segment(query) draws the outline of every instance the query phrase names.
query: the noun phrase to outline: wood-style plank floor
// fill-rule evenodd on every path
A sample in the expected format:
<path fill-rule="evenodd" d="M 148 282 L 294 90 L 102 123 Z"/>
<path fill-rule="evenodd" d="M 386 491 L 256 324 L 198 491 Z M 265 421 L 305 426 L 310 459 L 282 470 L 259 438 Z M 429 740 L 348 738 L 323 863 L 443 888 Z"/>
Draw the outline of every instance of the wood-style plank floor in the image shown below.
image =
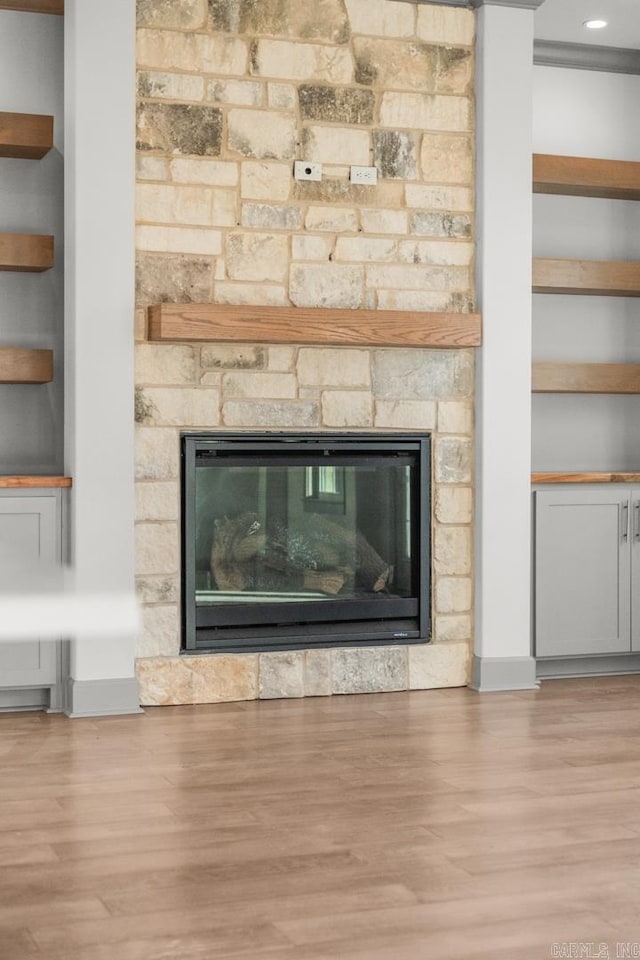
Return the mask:
<path fill-rule="evenodd" d="M 612 959 L 619 944 L 640 943 L 640 677 L 545 682 L 540 691 L 480 696 L 464 689 L 189 707 L 148 709 L 144 716 L 76 721 L 40 714 L 0 714 L 0 959 L 13 960 L 442 960 L 548 960 L 560 944 L 608 944 Z"/>

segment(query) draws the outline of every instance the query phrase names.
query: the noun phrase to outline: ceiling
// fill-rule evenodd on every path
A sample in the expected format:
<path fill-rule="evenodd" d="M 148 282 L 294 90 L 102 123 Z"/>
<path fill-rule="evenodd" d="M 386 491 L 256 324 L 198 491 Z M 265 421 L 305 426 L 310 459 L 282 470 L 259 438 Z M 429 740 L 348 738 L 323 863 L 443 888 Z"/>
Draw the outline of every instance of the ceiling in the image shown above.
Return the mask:
<path fill-rule="evenodd" d="M 545 0 L 535 13 L 535 38 L 539 39 L 605 46 L 640 49 L 640 0 Z M 584 27 L 583 21 L 590 18 L 606 19 L 609 25 L 605 29 L 591 30 Z"/>

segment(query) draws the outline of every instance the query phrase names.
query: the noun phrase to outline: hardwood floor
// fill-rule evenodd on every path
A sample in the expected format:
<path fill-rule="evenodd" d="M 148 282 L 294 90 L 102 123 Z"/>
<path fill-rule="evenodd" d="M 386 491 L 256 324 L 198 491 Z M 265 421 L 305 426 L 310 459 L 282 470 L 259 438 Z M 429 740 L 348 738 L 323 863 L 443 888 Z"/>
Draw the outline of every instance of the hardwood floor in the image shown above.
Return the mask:
<path fill-rule="evenodd" d="M 544 960 L 553 956 L 553 944 L 608 944 L 610 958 L 616 957 L 616 944 L 640 943 L 640 677 L 545 682 L 540 691 L 480 696 L 464 689 L 190 707 L 149 709 L 140 717 L 72 721 L 42 714 L 0 715 L 0 959 L 7 960 L 424 960 Z"/>

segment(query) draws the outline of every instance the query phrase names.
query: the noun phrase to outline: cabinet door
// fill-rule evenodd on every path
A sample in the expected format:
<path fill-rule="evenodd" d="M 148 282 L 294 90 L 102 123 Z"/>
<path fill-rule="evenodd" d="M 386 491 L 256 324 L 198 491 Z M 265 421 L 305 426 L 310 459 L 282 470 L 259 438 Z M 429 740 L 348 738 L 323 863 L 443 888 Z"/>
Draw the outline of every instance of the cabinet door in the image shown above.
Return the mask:
<path fill-rule="evenodd" d="M 538 657 L 559 657 L 630 652 L 631 647 L 630 624 L 630 539 L 629 492 L 619 488 L 540 491 L 536 493 L 535 606 L 535 650 Z"/>
<path fill-rule="evenodd" d="M 633 652 L 640 652 L 640 488 L 634 488 L 631 492 L 631 562 L 632 569 L 631 576 L 631 626 L 632 648 Z"/>
<path fill-rule="evenodd" d="M 28 563 L 41 559 L 55 563 L 60 561 L 60 544 L 58 499 L 54 496 L 0 496 L 0 557 L 4 562 L 21 561 Z M 0 688 L 45 686 L 55 684 L 57 677 L 58 643 L 51 641 L 34 641 L 0 642 Z"/>

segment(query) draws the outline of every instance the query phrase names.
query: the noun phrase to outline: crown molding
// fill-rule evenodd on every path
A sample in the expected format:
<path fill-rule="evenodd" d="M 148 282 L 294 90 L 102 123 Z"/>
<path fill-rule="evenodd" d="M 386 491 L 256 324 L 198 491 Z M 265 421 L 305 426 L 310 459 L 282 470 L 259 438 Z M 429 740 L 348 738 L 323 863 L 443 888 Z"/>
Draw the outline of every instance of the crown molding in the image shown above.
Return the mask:
<path fill-rule="evenodd" d="M 640 75 L 640 50 L 610 47 L 588 44 L 582 44 L 542 40 L 534 40 L 534 64 L 565 68 L 591 70 L 622 74 Z"/>

